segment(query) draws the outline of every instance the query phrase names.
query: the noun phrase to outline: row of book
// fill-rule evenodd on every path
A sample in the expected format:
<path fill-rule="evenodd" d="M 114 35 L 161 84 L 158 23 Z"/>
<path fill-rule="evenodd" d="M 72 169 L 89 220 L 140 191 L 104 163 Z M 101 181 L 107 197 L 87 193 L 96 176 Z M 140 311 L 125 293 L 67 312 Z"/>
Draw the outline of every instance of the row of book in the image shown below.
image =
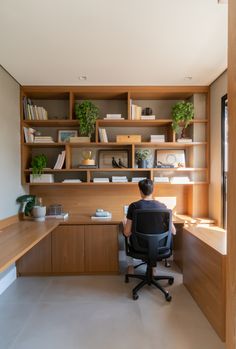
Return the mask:
<path fill-rule="evenodd" d="M 32 142 L 37 143 L 55 143 L 52 137 L 50 136 L 34 136 L 34 141 Z"/>
<path fill-rule="evenodd" d="M 165 135 L 150 135 L 150 142 L 153 143 L 165 142 Z"/>
<path fill-rule="evenodd" d="M 23 103 L 24 119 L 27 120 L 48 120 L 48 113 L 45 108 L 33 104 L 30 98 L 24 97 L 23 99 Z"/>
<path fill-rule="evenodd" d="M 138 105 L 131 103 L 131 120 L 155 120 L 156 118 L 156 116 L 154 115 L 143 115 L 142 112 L 142 107 Z"/>
<path fill-rule="evenodd" d="M 104 128 L 100 128 L 98 129 L 100 142 L 104 143 L 108 143 L 108 139 L 106 129 Z"/>
<path fill-rule="evenodd" d="M 164 177 L 158 176 L 160 177 L 154 177 L 154 183 L 164 183 L 181 184 L 185 184 L 190 182 L 190 178 L 187 176 L 182 176 L 176 177 L 178 176 L 172 177 L 168 177 L 162 176 Z"/>
<path fill-rule="evenodd" d="M 62 169 L 63 165 L 64 165 L 66 152 L 64 149 L 58 156 L 58 157 L 54 166 L 54 169 Z"/>

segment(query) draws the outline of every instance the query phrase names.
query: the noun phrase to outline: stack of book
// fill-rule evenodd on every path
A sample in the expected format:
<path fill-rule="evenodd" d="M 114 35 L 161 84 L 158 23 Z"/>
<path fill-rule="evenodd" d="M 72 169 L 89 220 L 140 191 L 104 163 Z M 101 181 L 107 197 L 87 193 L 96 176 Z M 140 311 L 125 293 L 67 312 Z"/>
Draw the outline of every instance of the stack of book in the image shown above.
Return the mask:
<path fill-rule="evenodd" d="M 131 119 L 134 120 L 140 120 L 141 118 L 142 111 L 142 107 L 134 104 L 131 104 Z"/>
<path fill-rule="evenodd" d="M 58 156 L 57 160 L 54 166 L 54 169 L 62 169 L 62 168 L 64 164 L 66 152 L 64 151 L 62 151 Z"/>
<path fill-rule="evenodd" d="M 108 139 L 106 129 L 104 128 L 100 128 L 98 129 L 99 133 L 100 142 L 108 143 Z"/>
<path fill-rule="evenodd" d="M 170 183 L 175 184 L 183 184 L 188 183 L 190 182 L 190 178 L 186 176 L 182 176 L 184 177 L 171 177 L 170 179 Z"/>
<path fill-rule="evenodd" d="M 34 141 L 34 133 L 37 131 L 32 128 L 23 127 L 24 133 L 25 142 L 28 143 L 33 143 Z"/>
<path fill-rule="evenodd" d="M 109 178 L 95 178 L 97 177 L 93 178 L 93 182 L 96 183 L 109 183 Z"/>
<path fill-rule="evenodd" d="M 30 98 L 24 97 L 23 100 L 23 104 L 24 116 L 25 120 L 47 120 L 48 118 L 48 114 L 46 110 L 42 107 L 34 105 L 33 104 Z"/>
<path fill-rule="evenodd" d="M 162 177 L 158 176 L 160 177 L 154 177 L 154 183 L 169 183 L 169 177 Z"/>
<path fill-rule="evenodd" d="M 154 115 L 141 115 L 141 120 L 155 120 L 156 116 Z"/>
<path fill-rule="evenodd" d="M 150 142 L 155 143 L 165 142 L 165 135 L 150 135 Z"/>
<path fill-rule="evenodd" d="M 115 183 L 123 183 L 128 182 L 128 180 L 126 176 L 112 176 L 112 182 Z"/>
<path fill-rule="evenodd" d="M 123 119 L 122 114 L 106 114 L 106 117 L 103 119 L 108 120 L 124 120 L 124 117 Z"/>
<path fill-rule="evenodd" d="M 81 180 L 79 179 L 65 179 L 61 182 L 66 183 L 81 183 Z"/>
<path fill-rule="evenodd" d="M 132 180 L 132 182 L 137 183 L 142 180 L 146 179 L 146 177 L 133 177 Z"/>
<path fill-rule="evenodd" d="M 54 143 L 54 141 L 51 136 L 35 136 L 34 139 L 34 143 Z"/>

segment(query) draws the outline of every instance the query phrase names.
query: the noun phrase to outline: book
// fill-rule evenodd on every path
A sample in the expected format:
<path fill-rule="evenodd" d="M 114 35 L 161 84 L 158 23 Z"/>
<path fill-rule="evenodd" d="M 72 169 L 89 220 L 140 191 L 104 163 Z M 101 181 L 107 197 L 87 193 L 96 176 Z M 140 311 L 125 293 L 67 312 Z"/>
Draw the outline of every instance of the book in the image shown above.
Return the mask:
<path fill-rule="evenodd" d="M 109 178 L 95 178 L 97 177 L 93 178 L 93 182 L 96 183 L 109 183 Z"/>
<path fill-rule="evenodd" d="M 155 115 L 141 115 L 141 120 L 155 120 Z"/>
<path fill-rule="evenodd" d="M 91 219 L 94 220 L 102 220 L 100 221 L 105 220 L 110 220 L 112 218 L 112 214 L 110 212 L 110 215 L 105 217 L 93 216 L 91 216 Z"/>
<path fill-rule="evenodd" d="M 99 133 L 99 136 L 100 142 L 108 143 L 108 139 L 106 129 L 104 128 L 100 128 L 98 129 Z"/>
<path fill-rule="evenodd" d="M 181 177 L 171 177 L 170 179 L 170 183 L 175 184 L 182 184 L 189 183 L 190 181 L 189 177 L 185 176 Z"/>
<path fill-rule="evenodd" d="M 137 105 L 133 104 L 131 106 L 131 119 L 134 120 L 140 120 L 141 118 L 142 111 L 142 107 L 141 107 Z"/>
<path fill-rule="evenodd" d="M 131 181 L 132 182 L 137 183 L 142 180 L 146 179 L 146 177 L 133 177 Z"/>
<path fill-rule="evenodd" d="M 169 177 L 154 177 L 154 183 L 169 183 Z"/>
<path fill-rule="evenodd" d="M 54 166 L 54 169 L 62 169 L 62 168 L 64 164 L 65 158 L 65 153 L 67 152 L 63 151 L 58 155 L 58 157 Z"/>
<path fill-rule="evenodd" d="M 90 169 L 98 168 L 98 166 L 96 165 L 78 165 L 78 168 L 85 169 L 89 169 L 92 168 Z"/>
<path fill-rule="evenodd" d="M 123 114 L 106 114 L 106 118 L 104 119 L 121 119 L 122 115 Z"/>
<path fill-rule="evenodd" d="M 61 182 L 66 183 L 81 183 L 81 180 L 79 179 L 65 179 Z"/>

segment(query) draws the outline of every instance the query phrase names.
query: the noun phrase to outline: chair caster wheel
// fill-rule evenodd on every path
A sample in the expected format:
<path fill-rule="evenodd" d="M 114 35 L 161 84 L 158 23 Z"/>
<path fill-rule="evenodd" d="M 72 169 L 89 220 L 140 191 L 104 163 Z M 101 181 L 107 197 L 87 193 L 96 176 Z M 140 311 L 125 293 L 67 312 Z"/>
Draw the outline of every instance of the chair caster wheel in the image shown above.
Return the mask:
<path fill-rule="evenodd" d="M 128 276 L 125 276 L 125 283 L 129 283 L 129 279 Z"/>
<path fill-rule="evenodd" d="M 172 299 L 171 295 L 170 294 L 166 294 L 165 297 L 166 301 L 170 302 Z"/>
<path fill-rule="evenodd" d="M 138 294 L 134 293 L 136 294 L 133 294 L 133 300 L 137 300 L 139 298 Z"/>
<path fill-rule="evenodd" d="M 168 282 L 169 285 L 172 285 L 174 283 L 174 279 L 169 279 Z"/>

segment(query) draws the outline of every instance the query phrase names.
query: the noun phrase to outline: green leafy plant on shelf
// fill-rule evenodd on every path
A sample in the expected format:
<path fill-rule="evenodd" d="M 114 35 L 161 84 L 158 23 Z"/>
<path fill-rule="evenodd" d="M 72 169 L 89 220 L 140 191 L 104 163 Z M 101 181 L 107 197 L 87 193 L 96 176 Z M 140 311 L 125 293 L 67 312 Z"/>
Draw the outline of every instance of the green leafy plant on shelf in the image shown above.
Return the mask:
<path fill-rule="evenodd" d="M 31 162 L 32 169 L 32 173 L 34 177 L 41 176 L 45 167 L 47 166 L 47 161 L 48 161 L 47 157 L 43 154 L 39 154 L 39 155 L 34 156 Z"/>
<path fill-rule="evenodd" d="M 148 149 L 138 149 L 136 152 L 136 160 L 139 168 L 147 168 L 148 162 L 148 161 L 151 157 L 151 151 Z"/>
<path fill-rule="evenodd" d="M 180 101 L 182 102 L 177 102 L 172 108 L 172 128 L 177 134 L 182 127 L 181 135 L 180 138 L 185 138 L 185 131 L 189 124 L 192 120 L 194 116 L 194 107 L 192 102 Z"/>
<path fill-rule="evenodd" d="M 75 105 L 75 115 L 78 120 L 79 120 L 80 124 L 80 135 L 83 136 L 91 137 L 91 136 L 94 132 L 95 128 L 95 124 L 97 119 L 99 115 L 99 110 L 97 106 L 93 103 L 90 101 L 86 100 L 79 104 L 77 102 Z"/>

